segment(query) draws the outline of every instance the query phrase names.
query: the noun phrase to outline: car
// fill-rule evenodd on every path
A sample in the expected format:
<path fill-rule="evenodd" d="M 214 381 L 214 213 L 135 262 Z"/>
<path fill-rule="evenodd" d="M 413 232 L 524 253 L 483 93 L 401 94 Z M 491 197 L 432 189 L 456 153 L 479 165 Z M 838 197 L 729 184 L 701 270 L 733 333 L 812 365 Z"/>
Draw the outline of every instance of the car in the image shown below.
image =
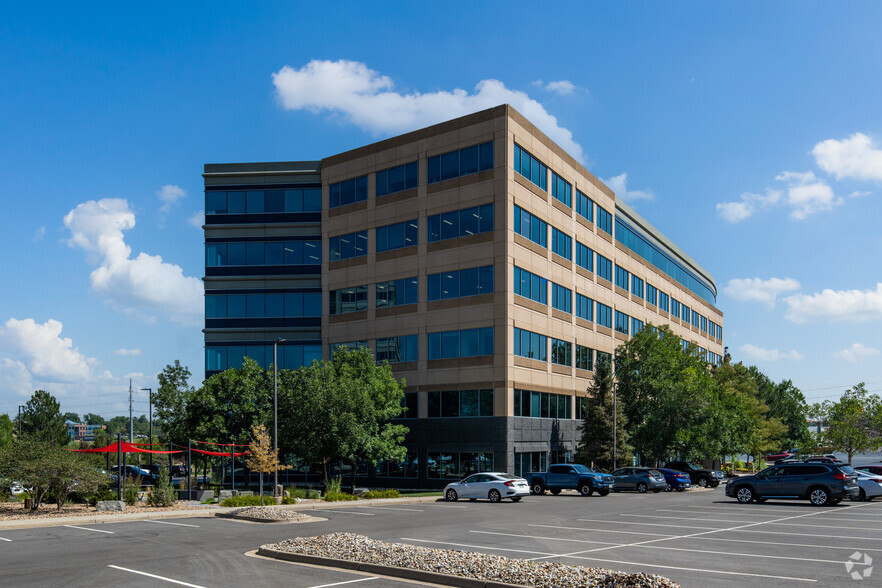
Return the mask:
<path fill-rule="evenodd" d="M 776 462 L 792 457 L 793 454 L 789 452 L 782 452 L 780 453 L 767 455 L 762 458 L 768 462 Z"/>
<path fill-rule="evenodd" d="M 882 476 L 875 475 L 866 473 L 862 471 L 856 471 L 858 476 L 859 492 L 858 497 L 850 496 L 850 499 L 854 501 L 869 501 L 878 496 L 882 496 Z"/>
<path fill-rule="evenodd" d="M 526 480 L 520 477 L 500 472 L 483 472 L 473 474 L 458 482 L 448 484 L 444 489 L 444 496 L 447 501 L 453 502 L 461 498 L 467 498 L 473 501 L 479 498 L 487 498 L 494 503 L 500 502 L 504 498 L 509 498 L 514 502 L 518 502 L 522 497 L 530 494 L 530 490 Z"/>
<path fill-rule="evenodd" d="M 808 456 L 801 461 L 808 463 L 844 463 L 831 454 L 820 456 Z"/>
<path fill-rule="evenodd" d="M 639 493 L 644 493 L 650 490 L 657 493 L 664 489 L 667 483 L 663 474 L 657 469 L 645 467 L 628 467 L 624 468 L 619 468 L 611 473 L 615 481 L 613 491 L 616 492 L 623 490 L 635 490 Z"/>
<path fill-rule="evenodd" d="M 882 465 L 863 465 L 861 466 L 852 466 L 857 471 L 862 471 L 866 473 L 882 476 Z"/>
<path fill-rule="evenodd" d="M 112 482 L 116 483 L 118 476 L 117 472 L 121 470 L 125 478 L 141 478 L 141 486 L 156 485 L 157 481 L 156 477 L 148 471 L 135 465 L 126 465 L 121 468 L 115 465 L 110 467 L 110 473 Z"/>
<path fill-rule="evenodd" d="M 690 477 L 692 484 L 703 488 L 705 487 L 716 488 L 725 478 L 724 473 L 720 470 L 705 469 L 698 465 L 684 461 L 674 461 L 666 463 L 665 468 L 687 473 Z"/>
<path fill-rule="evenodd" d="M 15 497 L 30 491 L 25 488 L 18 482 L 12 482 L 9 488 L 11 496 Z"/>
<path fill-rule="evenodd" d="M 668 492 L 675 490 L 681 492 L 687 489 L 691 488 L 691 480 L 688 474 L 681 472 L 665 468 L 657 468 L 664 476 L 666 482 L 665 491 Z"/>
<path fill-rule="evenodd" d="M 771 498 L 780 499 L 807 499 L 815 506 L 839 504 L 844 498 L 859 497 L 858 474 L 847 464 L 823 462 L 801 462 L 776 465 L 765 469 L 757 474 L 730 479 L 726 484 L 725 491 L 726 496 L 737 499 L 739 503 L 746 504 L 754 501 L 762 503 Z"/>
<path fill-rule="evenodd" d="M 590 496 L 596 491 L 601 496 L 607 496 L 615 483 L 613 477 L 608 474 L 597 472 L 584 465 L 572 463 L 568 464 L 550 464 L 546 472 L 532 472 L 524 476 L 528 480 L 532 494 L 544 494 L 547 489 L 555 496 L 565 489 L 571 489 L 578 490 L 582 496 Z"/>

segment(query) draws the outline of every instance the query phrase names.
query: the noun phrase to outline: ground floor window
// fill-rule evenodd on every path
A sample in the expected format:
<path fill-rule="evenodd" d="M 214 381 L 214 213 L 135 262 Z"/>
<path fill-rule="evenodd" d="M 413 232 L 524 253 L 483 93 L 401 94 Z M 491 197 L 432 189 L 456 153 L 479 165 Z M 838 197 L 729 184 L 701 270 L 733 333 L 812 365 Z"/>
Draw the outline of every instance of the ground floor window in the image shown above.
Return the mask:
<path fill-rule="evenodd" d="M 494 471 L 494 456 L 492 452 L 465 453 L 446 453 L 429 451 L 427 455 L 427 478 L 432 479 L 460 479 L 477 472 L 486 471 Z"/>
<path fill-rule="evenodd" d="M 408 453 L 404 461 L 399 462 L 387 460 L 378 462 L 376 466 L 376 477 L 401 478 L 418 478 L 418 462 L 417 455 L 413 453 Z"/>
<path fill-rule="evenodd" d="M 515 452 L 515 458 L 514 475 L 523 477 L 532 472 L 545 472 L 547 468 L 547 452 Z"/>

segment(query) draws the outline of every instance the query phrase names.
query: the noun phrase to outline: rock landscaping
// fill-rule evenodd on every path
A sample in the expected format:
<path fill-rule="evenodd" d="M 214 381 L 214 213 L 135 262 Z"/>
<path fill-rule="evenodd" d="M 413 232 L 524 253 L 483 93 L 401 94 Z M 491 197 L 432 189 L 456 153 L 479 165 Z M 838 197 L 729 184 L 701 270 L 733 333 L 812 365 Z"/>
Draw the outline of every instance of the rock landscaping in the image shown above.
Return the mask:
<path fill-rule="evenodd" d="M 297 554 L 443 574 L 510 585 L 543 588 L 610 587 L 675 588 L 679 585 L 664 577 L 642 573 L 627 573 L 608 569 L 573 566 L 550 562 L 514 559 L 488 554 L 422 547 L 379 541 L 351 533 L 333 533 L 324 536 L 295 538 L 262 547 L 261 553 L 279 552 Z"/>
<path fill-rule="evenodd" d="M 224 516 L 232 518 L 240 518 L 248 520 L 258 520 L 280 522 L 288 522 L 300 520 L 304 520 L 312 518 L 302 513 L 288 509 L 281 508 L 273 506 L 254 506 L 237 509 L 224 514 Z"/>

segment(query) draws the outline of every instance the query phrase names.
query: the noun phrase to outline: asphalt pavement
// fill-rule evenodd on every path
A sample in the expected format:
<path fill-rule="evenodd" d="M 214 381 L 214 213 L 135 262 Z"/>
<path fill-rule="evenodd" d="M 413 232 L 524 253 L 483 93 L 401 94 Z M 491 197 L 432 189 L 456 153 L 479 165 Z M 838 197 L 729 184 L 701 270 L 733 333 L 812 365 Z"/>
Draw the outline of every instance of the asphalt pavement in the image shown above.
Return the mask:
<path fill-rule="evenodd" d="M 334 505 L 314 509 L 308 513 L 328 520 L 301 524 L 256 524 L 213 518 L 146 520 L 0 531 L 0 566 L 5 586 L 236 586 L 251 585 L 308 588 L 355 584 L 370 588 L 402 586 L 411 582 L 269 560 L 246 555 L 261 545 L 297 536 L 313 536 L 335 531 L 359 533 L 380 540 L 590 566 L 647 572 L 666 576 L 685 586 L 839 586 L 852 581 L 851 573 L 867 574 L 869 559 L 882 558 L 882 502 L 846 503 L 831 507 L 813 507 L 806 501 L 780 501 L 743 505 L 725 497 L 722 488 L 657 494 L 614 493 L 606 497 L 582 497 L 574 493 L 527 497 L 518 503 L 477 501 Z M 864 585 L 880 585 L 871 572 Z"/>

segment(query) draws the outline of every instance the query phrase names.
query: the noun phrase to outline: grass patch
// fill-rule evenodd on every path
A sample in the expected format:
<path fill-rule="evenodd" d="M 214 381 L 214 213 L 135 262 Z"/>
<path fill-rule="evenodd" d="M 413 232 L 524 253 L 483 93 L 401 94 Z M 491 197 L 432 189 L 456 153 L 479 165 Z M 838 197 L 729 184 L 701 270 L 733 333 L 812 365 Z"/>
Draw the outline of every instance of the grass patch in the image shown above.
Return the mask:
<path fill-rule="evenodd" d="M 327 492 L 323 499 L 325 501 L 329 502 L 358 500 L 358 497 L 353 495 L 338 491 L 332 491 Z"/>

